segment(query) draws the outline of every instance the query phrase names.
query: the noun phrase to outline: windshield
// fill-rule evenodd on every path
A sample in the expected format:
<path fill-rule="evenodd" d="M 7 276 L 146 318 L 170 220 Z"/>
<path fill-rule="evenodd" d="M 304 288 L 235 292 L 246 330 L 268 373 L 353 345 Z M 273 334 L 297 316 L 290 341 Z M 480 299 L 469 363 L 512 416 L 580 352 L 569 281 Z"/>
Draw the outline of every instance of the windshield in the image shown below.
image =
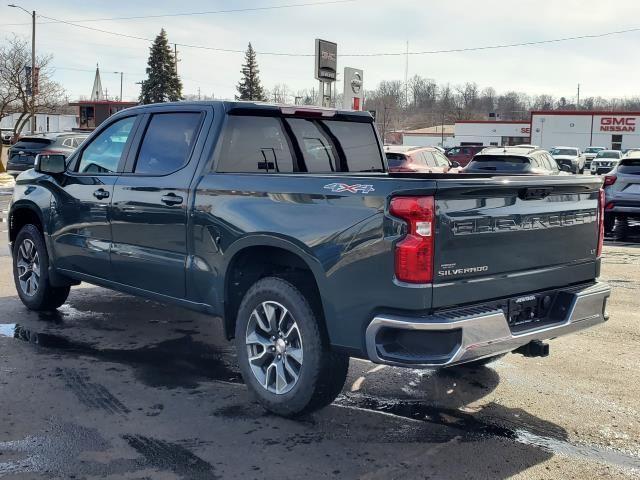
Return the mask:
<path fill-rule="evenodd" d="M 388 166 L 392 168 L 396 167 L 400 167 L 406 161 L 406 157 L 404 154 L 394 153 L 387 152 L 386 155 L 388 163 Z"/>
<path fill-rule="evenodd" d="M 598 153 L 597 158 L 619 158 L 620 154 L 619 152 L 613 151 L 602 151 Z"/>
<path fill-rule="evenodd" d="M 600 147 L 588 147 L 585 151 L 585 153 L 596 153 L 604 149 Z"/>
<path fill-rule="evenodd" d="M 475 170 L 486 171 L 504 171 L 515 172 L 528 170 L 530 165 L 529 158 L 525 157 L 506 155 L 476 155 L 466 168 L 465 171 L 471 171 Z"/>
<path fill-rule="evenodd" d="M 562 155 L 569 156 L 577 156 L 577 153 L 578 154 L 576 149 L 564 149 L 561 148 L 557 149 L 553 149 L 550 153 L 554 156 L 558 156 Z"/>

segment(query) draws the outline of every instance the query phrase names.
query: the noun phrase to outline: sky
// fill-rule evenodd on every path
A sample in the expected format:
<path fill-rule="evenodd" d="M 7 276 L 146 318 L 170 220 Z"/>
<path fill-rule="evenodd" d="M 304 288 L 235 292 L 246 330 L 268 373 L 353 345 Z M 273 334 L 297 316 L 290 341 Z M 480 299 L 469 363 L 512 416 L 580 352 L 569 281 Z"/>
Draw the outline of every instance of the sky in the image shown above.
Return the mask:
<path fill-rule="evenodd" d="M 406 56 L 347 56 L 374 53 L 403 53 L 409 41 L 409 52 L 442 50 L 544 40 L 640 28 L 640 0 L 617 0 L 613 3 L 600 0 L 460 0 L 447 2 L 428 0 L 365 0 L 264 10 L 181 16 L 109 20 L 115 17 L 143 16 L 316 3 L 324 0 L 222 0 L 178 2 L 165 0 L 111 1 L 61 0 L 31 0 L 14 2 L 31 12 L 84 26 L 152 39 L 165 27 L 170 42 L 243 51 L 250 41 L 257 51 L 313 55 L 315 37 L 338 43 L 338 72 L 347 66 L 364 69 L 364 89 L 374 89 L 381 80 L 404 80 Z M 514 90 L 534 95 L 543 93 L 574 98 L 579 83 L 582 96 L 627 97 L 640 95 L 640 67 L 636 59 L 640 46 L 640 31 L 598 38 L 510 48 L 408 56 L 408 77 L 417 74 L 451 86 L 470 81 L 503 92 Z M 127 100 L 139 97 L 139 81 L 144 80 L 150 42 L 95 31 L 38 17 L 36 51 L 53 55 L 54 78 L 64 86 L 70 99 L 90 96 L 96 63 L 100 66 L 103 86 L 110 96 L 119 96 L 120 76 L 114 72 L 124 72 L 123 98 Z M 233 98 L 244 58 L 243 54 L 178 46 L 179 68 L 184 94 L 200 93 L 219 98 Z M 312 56 L 277 56 L 257 53 L 263 85 L 269 89 L 284 83 L 293 91 L 316 87 Z M 30 42 L 31 32 L 30 17 L 21 10 L 2 5 L 0 9 L 0 43 L 15 34 Z M 78 22 L 89 19 L 103 19 L 98 21 Z M 343 90 L 339 80 L 337 90 Z"/>

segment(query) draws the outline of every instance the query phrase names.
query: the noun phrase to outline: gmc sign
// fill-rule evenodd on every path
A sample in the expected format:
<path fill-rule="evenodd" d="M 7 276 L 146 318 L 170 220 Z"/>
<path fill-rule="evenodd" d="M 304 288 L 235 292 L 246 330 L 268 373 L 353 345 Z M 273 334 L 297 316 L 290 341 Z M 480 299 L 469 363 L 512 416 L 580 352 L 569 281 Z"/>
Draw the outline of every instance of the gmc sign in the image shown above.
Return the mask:
<path fill-rule="evenodd" d="M 635 132 L 636 128 L 636 117 L 602 117 L 600 121 L 600 131 L 605 132 Z"/>

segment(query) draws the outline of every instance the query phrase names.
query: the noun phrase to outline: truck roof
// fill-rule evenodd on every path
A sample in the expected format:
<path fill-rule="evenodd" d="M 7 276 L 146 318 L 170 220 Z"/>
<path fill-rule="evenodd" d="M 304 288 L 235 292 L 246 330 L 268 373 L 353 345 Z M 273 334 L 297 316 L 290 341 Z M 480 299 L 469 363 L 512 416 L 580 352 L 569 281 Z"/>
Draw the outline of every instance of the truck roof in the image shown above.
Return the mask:
<path fill-rule="evenodd" d="M 171 102 L 141 105 L 127 109 L 127 111 L 142 109 L 162 107 L 166 106 L 169 107 L 195 105 L 199 106 L 208 105 L 210 106 L 221 105 L 227 113 L 234 114 L 263 113 L 261 114 L 269 113 L 277 115 L 309 116 L 330 117 L 352 117 L 361 121 L 372 121 L 372 115 L 367 111 L 355 111 L 321 107 L 310 105 L 299 105 L 281 104 L 265 102 L 246 101 L 208 100 L 206 101 L 187 101 Z"/>

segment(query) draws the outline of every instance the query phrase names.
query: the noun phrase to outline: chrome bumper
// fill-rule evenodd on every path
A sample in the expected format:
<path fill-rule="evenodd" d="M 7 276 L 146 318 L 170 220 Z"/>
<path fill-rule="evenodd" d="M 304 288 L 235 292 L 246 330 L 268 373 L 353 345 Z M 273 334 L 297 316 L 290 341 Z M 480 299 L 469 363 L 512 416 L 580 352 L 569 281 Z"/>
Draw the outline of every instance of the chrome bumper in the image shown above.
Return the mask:
<path fill-rule="evenodd" d="M 376 316 L 366 329 L 366 346 L 369 359 L 374 362 L 415 368 L 424 367 L 441 367 L 464 363 L 512 351 L 534 340 L 546 340 L 582 330 L 604 322 L 608 317 L 605 311 L 606 301 L 610 294 L 610 287 L 605 283 L 600 282 L 573 293 L 565 318 L 553 324 L 547 324 L 537 329 L 524 331 L 520 333 L 512 333 L 504 313 L 501 309 L 478 311 L 469 314 L 461 309 L 459 317 L 448 312 L 446 316 L 436 314 L 425 317 L 409 317 L 382 315 Z M 445 358 L 441 358 L 436 362 L 424 362 L 400 361 L 389 358 L 384 349 L 376 340 L 382 328 L 419 331 L 446 332 L 461 330 L 459 345 Z"/>

